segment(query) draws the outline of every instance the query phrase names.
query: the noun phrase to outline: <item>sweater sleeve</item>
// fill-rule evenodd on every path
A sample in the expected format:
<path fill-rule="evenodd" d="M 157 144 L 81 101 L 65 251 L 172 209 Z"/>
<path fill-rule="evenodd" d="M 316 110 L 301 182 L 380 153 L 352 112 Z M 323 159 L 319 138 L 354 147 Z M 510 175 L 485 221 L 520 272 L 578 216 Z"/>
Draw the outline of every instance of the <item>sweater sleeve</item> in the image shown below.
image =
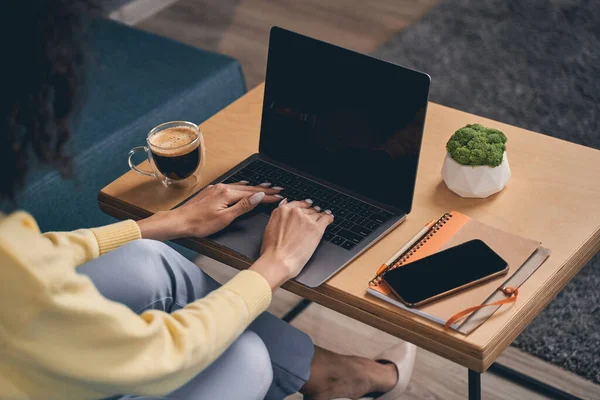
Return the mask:
<path fill-rule="evenodd" d="M 38 380 L 62 381 L 61 387 L 69 387 L 68 397 L 88 397 L 91 389 L 100 398 L 123 393 L 158 396 L 175 390 L 204 369 L 223 353 L 257 316 L 267 308 L 271 300 L 271 290 L 265 279 L 258 272 L 242 271 L 227 283 L 207 296 L 171 314 L 151 309 L 138 316 L 125 306 L 108 300 L 99 293 L 88 277 L 78 274 L 70 264 L 75 261 L 70 253 L 47 245 L 48 237 L 25 229 L 11 232 L 35 250 L 35 257 L 20 252 L 9 244 L 0 229 L 0 259 L 3 269 L 3 278 L 0 283 L 0 301 L 10 305 L 13 298 L 19 298 L 19 303 L 0 309 L 3 327 L 4 350 L 23 370 L 34 371 Z M 117 242 L 109 242 L 107 249 Z M 99 238 L 100 249 L 104 242 Z"/>
<path fill-rule="evenodd" d="M 70 252 L 73 257 L 76 266 L 80 265 L 84 263 L 100 256 L 129 242 L 141 238 L 141 234 L 138 226 L 136 222 L 132 220 L 128 220 L 97 228 L 87 229 L 81 229 L 69 232 L 50 232 L 42 234 L 50 244 L 58 250 Z M 26 214 L 23 218 L 32 218 Z"/>
<path fill-rule="evenodd" d="M 141 233 L 136 221 L 128 220 L 97 228 L 83 229 L 67 232 L 48 232 L 41 235 L 38 225 L 32 216 L 25 212 L 19 211 L 2 218 L 0 228 L 0 235 L 4 232 L 3 239 L 15 252 L 34 259 L 30 261 L 35 263 L 39 254 L 58 254 L 67 261 L 64 265 L 76 267 L 98 257 L 131 241 L 141 238 Z M 33 243 L 23 239 L 23 235 L 28 236 L 33 234 L 36 238 L 35 244 L 38 248 L 32 249 Z"/>

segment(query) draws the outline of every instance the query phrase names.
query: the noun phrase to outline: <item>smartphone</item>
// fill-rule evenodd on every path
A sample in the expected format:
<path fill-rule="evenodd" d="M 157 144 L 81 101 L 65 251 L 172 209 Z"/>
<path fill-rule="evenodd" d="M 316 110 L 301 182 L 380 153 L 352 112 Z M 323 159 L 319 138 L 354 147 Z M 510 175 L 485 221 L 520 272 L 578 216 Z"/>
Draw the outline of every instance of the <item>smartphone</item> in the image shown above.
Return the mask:
<path fill-rule="evenodd" d="M 473 240 L 415 261 L 389 271 L 383 275 L 383 279 L 400 300 L 409 307 L 417 307 L 449 295 L 453 293 L 506 274 L 509 269 L 507 262 L 503 259 L 481 240 Z"/>

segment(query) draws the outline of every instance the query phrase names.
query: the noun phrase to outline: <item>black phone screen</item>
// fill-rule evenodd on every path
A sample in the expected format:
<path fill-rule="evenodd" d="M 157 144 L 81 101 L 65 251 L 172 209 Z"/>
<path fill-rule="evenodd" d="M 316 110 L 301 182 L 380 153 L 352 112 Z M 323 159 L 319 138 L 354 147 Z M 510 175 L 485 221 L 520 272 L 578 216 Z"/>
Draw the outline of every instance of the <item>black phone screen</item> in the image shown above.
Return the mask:
<path fill-rule="evenodd" d="M 410 304 L 416 304 L 451 290 L 482 279 L 491 275 L 507 270 L 507 263 L 481 240 L 473 240 L 448 249 L 397 268 L 385 273 L 383 279 L 401 299 Z"/>

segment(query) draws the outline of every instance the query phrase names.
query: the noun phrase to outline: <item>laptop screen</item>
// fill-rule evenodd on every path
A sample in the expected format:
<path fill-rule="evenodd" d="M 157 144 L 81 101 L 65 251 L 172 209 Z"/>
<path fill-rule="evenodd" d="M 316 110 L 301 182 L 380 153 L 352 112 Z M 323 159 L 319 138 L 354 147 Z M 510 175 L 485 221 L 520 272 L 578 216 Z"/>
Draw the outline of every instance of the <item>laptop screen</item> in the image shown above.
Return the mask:
<path fill-rule="evenodd" d="M 394 206 L 407 213 L 411 210 L 419 155 L 425 119 L 430 79 L 428 75 L 347 50 L 275 27 L 271 31 L 260 141 L 260 152 L 278 161 L 385 204 Z"/>

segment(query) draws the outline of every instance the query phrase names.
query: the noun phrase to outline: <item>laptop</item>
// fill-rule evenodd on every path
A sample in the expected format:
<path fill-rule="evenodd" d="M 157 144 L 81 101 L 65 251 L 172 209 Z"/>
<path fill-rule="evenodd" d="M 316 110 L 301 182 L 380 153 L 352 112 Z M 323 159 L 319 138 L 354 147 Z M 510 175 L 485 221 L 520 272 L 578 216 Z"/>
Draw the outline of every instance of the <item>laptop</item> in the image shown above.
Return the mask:
<path fill-rule="evenodd" d="M 416 176 L 427 106 L 430 77 L 426 74 L 345 49 L 273 26 L 270 36 L 259 151 L 211 183 L 231 183 L 246 180 L 255 185 L 265 182 L 286 188 L 280 193 L 290 201 L 311 198 L 316 206 L 331 210 L 335 217 L 313 256 L 295 281 L 310 287 L 318 286 L 358 256 L 405 219 L 412 207 Z M 250 260 L 259 258 L 263 232 L 275 205 L 261 205 L 252 212 L 236 220 L 227 228 L 207 239 L 232 250 Z"/>

